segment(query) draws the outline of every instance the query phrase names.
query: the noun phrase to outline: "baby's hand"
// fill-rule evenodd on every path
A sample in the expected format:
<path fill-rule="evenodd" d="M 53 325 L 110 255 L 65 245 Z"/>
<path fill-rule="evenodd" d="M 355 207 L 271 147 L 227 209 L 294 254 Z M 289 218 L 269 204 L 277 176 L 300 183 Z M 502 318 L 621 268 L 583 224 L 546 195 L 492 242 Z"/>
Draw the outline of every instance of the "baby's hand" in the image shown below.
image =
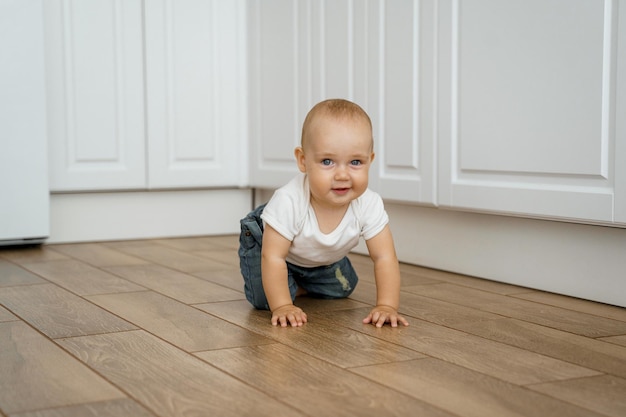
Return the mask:
<path fill-rule="evenodd" d="M 279 324 L 282 327 L 287 327 L 289 323 L 293 327 L 303 326 L 302 325 L 307 322 L 307 315 L 298 307 L 292 304 L 288 304 L 275 309 L 272 313 L 271 323 L 275 326 Z"/>
<path fill-rule="evenodd" d="M 408 321 L 402 316 L 398 314 L 397 310 L 389 306 L 384 305 L 380 305 L 373 308 L 367 317 L 363 321 L 364 324 L 368 324 L 370 323 L 380 328 L 388 321 L 392 327 L 397 327 L 398 323 L 402 323 L 405 327 L 409 325 Z"/>

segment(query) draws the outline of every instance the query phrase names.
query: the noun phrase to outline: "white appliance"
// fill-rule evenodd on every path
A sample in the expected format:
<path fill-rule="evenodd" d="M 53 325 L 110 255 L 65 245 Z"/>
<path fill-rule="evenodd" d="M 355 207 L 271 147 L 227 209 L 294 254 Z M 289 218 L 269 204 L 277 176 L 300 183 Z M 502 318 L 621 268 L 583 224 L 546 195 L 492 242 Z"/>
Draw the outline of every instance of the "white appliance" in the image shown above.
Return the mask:
<path fill-rule="evenodd" d="M 43 242 L 49 234 L 49 190 L 47 172 L 47 153 L 43 13 L 42 0 L 0 0 L 0 245 L 30 244 Z"/>

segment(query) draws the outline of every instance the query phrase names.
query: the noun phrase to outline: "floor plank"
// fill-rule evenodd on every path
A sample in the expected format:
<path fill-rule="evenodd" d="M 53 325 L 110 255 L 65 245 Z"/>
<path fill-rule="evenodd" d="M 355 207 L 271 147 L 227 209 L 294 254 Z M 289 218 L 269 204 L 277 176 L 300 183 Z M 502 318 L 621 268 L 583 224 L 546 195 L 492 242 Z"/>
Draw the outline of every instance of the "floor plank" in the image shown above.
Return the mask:
<path fill-rule="evenodd" d="M 542 326 L 513 319 L 502 319 L 488 322 L 461 324 L 457 328 L 473 334 L 562 360 L 602 372 L 611 373 L 619 376 L 626 377 L 626 348 L 595 339 L 589 338 Z"/>
<path fill-rule="evenodd" d="M 441 281 L 470 288 L 481 290 L 502 295 L 509 295 L 528 292 L 532 290 L 525 287 L 484 279 L 469 276 L 440 270 L 432 269 L 414 265 L 405 264 L 401 264 L 401 272 L 415 274 Z"/>
<path fill-rule="evenodd" d="M 145 265 L 110 267 L 105 268 L 107 271 L 131 281 L 137 284 L 168 296 L 187 304 L 244 299 L 244 295 L 240 292 L 235 291 L 179 271 L 172 270 L 162 266 L 152 264 L 150 265 Z"/>
<path fill-rule="evenodd" d="M 289 399 L 290 403 L 304 413 L 314 416 L 410 416 L 453 416 L 441 410 L 356 375 L 346 375 L 344 371 L 325 362 L 283 345 L 275 344 L 261 346 L 197 353 L 196 355 L 237 378 L 247 381 L 267 393 L 271 393 Z"/>
<path fill-rule="evenodd" d="M 12 414 L 11 417 L 118 417 L 122 416 L 143 417 L 154 417 L 154 415 L 136 402 L 127 398 L 122 399 L 76 405 L 21 413 Z"/>
<path fill-rule="evenodd" d="M 144 243 L 142 244 L 129 244 L 116 248 L 120 251 L 171 269 L 188 273 L 196 271 L 228 269 L 231 267 L 227 264 L 193 255 L 185 252 L 154 243 Z"/>
<path fill-rule="evenodd" d="M 432 285 L 404 288 L 404 291 L 414 292 L 420 295 L 513 318 L 589 337 L 598 337 L 626 334 L 626 322 L 602 318 L 593 315 L 506 296 L 491 293 L 451 284 L 436 284 Z"/>
<path fill-rule="evenodd" d="M 23 246 L 8 248 L 0 248 L 0 257 L 11 261 L 17 264 L 21 264 L 24 262 L 33 262 L 54 260 L 67 259 L 68 257 L 51 249 L 51 246 L 45 245 L 41 245 L 37 246 Z"/>
<path fill-rule="evenodd" d="M 216 236 L 204 236 L 180 238 L 154 239 L 152 242 L 167 246 L 187 252 L 200 251 L 218 251 L 231 250 L 237 251 L 239 243 L 238 241 L 239 235 L 218 235 Z"/>
<path fill-rule="evenodd" d="M 439 324 L 444 325 L 452 326 L 459 323 L 470 323 L 496 319 L 501 317 L 499 315 L 463 306 L 402 291 L 400 295 L 400 313 L 408 317 L 417 318 Z M 376 302 L 376 288 L 375 284 L 367 282 L 360 282 L 356 287 L 350 298 L 373 306 Z"/>
<path fill-rule="evenodd" d="M 606 342 L 624 346 L 626 347 L 626 335 L 620 335 L 622 336 L 617 336 L 602 338 L 597 339 L 601 340 Z"/>
<path fill-rule="evenodd" d="M 26 263 L 22 266 L 27 269 L 64 288 L 79 295 L 89 295 L 146 290 L 145 288 L 107 272 L 89 265 L 83 262 L 71 259 L 66 260 L 59 260 L 31 263 Z"/>
<path fill-rule="evenodd" d="M 19 319 L 17 317 L 7 310 L 7 309 L 0 305 L 0 322 L 14 321 Z"/>
<path fill-rule="evenodd" d="M 128 393 L 135 399 L 158 416 L 202 415 L 237 416 L 251 415 L 260 416 L 294 416 L 303 415 L 283 403 L 251 387 L 161 340 L 143 331 L 131 331 L 127 332 L 65 339 L 58 342 L 74 355 Z"/>
<path fill-rule="evenodd" d="M 294 328 L 284 328 L 270 325 L 270 312 L 254 310 L 245 302 L 231 302 L 204 304 L 196 305 L 196 307 L 247 329 L 252 330 L 274 340 L 340 367 L 347 367 L 406 360 L 424 356 L 419 353 L 355 331 L 331 325 L 326 321 L 315 319 L 315 313 L 309 314 L 309 323 L 302 327 Z"/>
<path fill-rule="evenodd" d="M 321 300 L 314 298 L 304 296 L 296 298 L 297 305 L 301 308 L 308 314 L 323 311 L 330 311 L 350 309 L 366 307 L 368 305 L 361 302 L 350 298 L 327 300 Z"/>
<path fill-rule="evenodd" d="M 52 342 L 22 322 L 8 322 L 0 324 L 0 409 L 9 414 L 19 412 L 88 402 L 108 400 L 125 397 L 120 391 L 69 355 Z"/>
<path fill-rule="evenodd" d="M 622 417 L 626 415 L 626 379 L 607 375 L 601 375 L 601 376 L 582 378 L 569 381 L 562 381 L 529 386 L 529 388 L 561 399 L 608 416 L 617 417 Z"/>
<path fill-rule="evenodd" d="M 222 235 L 212 236 L 208 238 L 212 240 L 211 241 L 216 243 L 222 246 L 226 249 L 232 249 L 237 250 L 239 246 L 239 234 L 232 234 L 230 235 Z"/>
<path fill-rule="evenodd" d="M 84 243 L 80 244 L 51 245 L 51 249 L 94 266 L 102 267 L 105 266 L 116 266 L 129 265 L 146 264 L 145 260 L 132 256 L 98 243 Z"/>
<path fill-rule="evenodd" d="M 87 301 L 52 284 L 35 285 L 0 288 L 0 303 L 18 316 L 52 339 L 66 337 L 136 329 L 133 325 L 124 321 Z"/>
<path fill-rule="evenodd" d="M 412 320 L 410 326 L 394 329 L 388 327 L 382 328 L 361 324 L 360 320 L 366 312 L 366 309 L 339 310 L 332 313 L 332 320 L 338 324 L 382 339 L 394 344 L 410 348 L 424 354 L 516 384 L 526 384 L 574 378 L 599 374 L 598 372 L 542 355 L 431 323 L 419 320 Z"/>
<path fill-rule="evenodd" d="M 626 309 L 624 308 L 572 297 L 540 291 L 512 295 L 515 297 L 536 302 L 563 308 L 612 319 L 626 322 Z"/>
<path fill-rule="evenodd" d="M 250 331 L 229 323 L 197 309 L 151 291 L 103 295 L 87 297 L 91 301 L 105 309 L 165 340 L 189 352 L 270 343 L 271 340 Z"/>
<path fill-rule="evenodd" d="M 234 251 L 230 250 L 223 250 L 217 251 L 192 251 L 191 254 L 217 262 L 223 263 L 228 265 L 231 267 L 239 269 L 240 261 L 238 254 Z"/>
<path fill-rule="evenodd" d="M 522 387 L 455 365 L 436 359 L 429 358 L 404 362 L 370 366 L 350 369 L 351 371 L 418 399 L 432 404 L 453 414 L 471 417 L 522 417 L 529 416 L 556 417 L 569 416 L 590 417 L 599 415 L 555 399 L 549 396 L 539 394 Z"/>
<path fill-rule="evenodd" d="M 198 271 L 190 273 L 191 275 L 236 291 L 244 293 L 244 281 L 238 267 L 236 270 L 216 270 Z"/>
<path fill-rule="evenodd" d="M 400 298 L 401 303 L 399 310 L 402 314 L 445 326 L 452 326 L 459 323 L 478 322 L 499 318 L 502 316 L 488 312 L 466 307 L 456 304 L 415 294 L 407 293 L 403 291 Z"/>
<path fill-rule="evenodd" d="M 4 260 L 0 259 L 0 287 L 6 287 L 10 286 L 34 284 L 43 283 L 48 282 L 34 274 L 18 266 Z"/>

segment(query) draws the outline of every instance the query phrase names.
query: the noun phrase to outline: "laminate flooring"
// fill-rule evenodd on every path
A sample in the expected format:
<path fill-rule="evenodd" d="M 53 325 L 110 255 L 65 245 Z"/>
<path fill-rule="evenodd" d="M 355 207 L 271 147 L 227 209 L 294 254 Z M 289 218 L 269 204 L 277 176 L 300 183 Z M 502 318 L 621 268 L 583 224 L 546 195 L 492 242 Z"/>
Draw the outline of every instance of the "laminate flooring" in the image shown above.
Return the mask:
<path fill-rule="evenodd" d="M 254 310 L 245 300 L 237 253 L 237 236 L 185 238 L 53 245 L 0 249 L 0 417 L 121 416 L 434 416 L 480 417 L 533 416 L 626 416 L 626 309 L 402 263 L 401 312 L 410 320 L 410 327 L 377 328 L 361 323 L 376 299 L 372 262 L 363 255 L 350 255 L 361 281 L 350 298 L 340 300 L 296 299 L 309 316 L 309 323 L 299 328 L 272 327 L 269 312 Z"/>

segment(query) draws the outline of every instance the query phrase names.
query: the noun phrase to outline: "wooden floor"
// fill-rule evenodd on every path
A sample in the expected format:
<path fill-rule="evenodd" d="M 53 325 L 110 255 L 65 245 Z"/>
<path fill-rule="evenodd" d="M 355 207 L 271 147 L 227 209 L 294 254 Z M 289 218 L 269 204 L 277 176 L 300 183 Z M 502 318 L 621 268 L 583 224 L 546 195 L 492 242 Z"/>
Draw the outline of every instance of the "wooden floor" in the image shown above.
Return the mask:
<path fill-rule="evenodd" d="M 303 298 L 296 301 L 308 313 L 309 323 L 300 328 L 272 328 L 268 312 L 253 310 L 244 298 L 238 264 L 236 236 L 43 246 L 38 248 L 0 250 L 0 416 L 393 416 L 626 416 L 626 309 L 403 264 L 402 312 L 412 323 L 408 328 L 378 328 L 360 323 L 376 297 L 370 259 L 357 255 L 351 257 L 362 281 L 350 299 L 331 301 Z"/>

